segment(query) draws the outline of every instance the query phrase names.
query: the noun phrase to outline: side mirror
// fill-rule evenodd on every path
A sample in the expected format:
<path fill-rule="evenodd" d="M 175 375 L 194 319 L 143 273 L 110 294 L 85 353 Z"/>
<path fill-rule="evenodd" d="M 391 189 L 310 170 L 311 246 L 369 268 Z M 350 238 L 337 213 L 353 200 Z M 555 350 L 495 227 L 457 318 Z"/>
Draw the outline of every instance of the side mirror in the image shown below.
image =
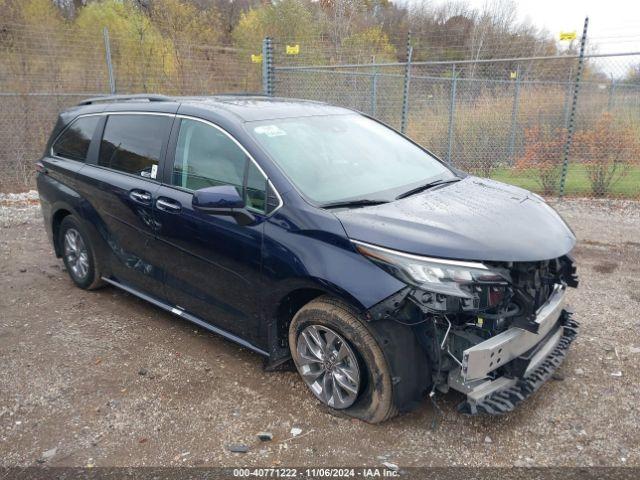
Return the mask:
<path fill-rule="evenodd" d="M 201 211 L 212 215 L 231 216 L 241 225 L 246 225 L 251 223 L 256 219 L 253 215 L 245 209 L 245 202 L 238 192 L 235 186 L 228 185 L 214 186 L 208 187 L 195 191 L 193 196 L 192 205 L 195 210 Z"/>

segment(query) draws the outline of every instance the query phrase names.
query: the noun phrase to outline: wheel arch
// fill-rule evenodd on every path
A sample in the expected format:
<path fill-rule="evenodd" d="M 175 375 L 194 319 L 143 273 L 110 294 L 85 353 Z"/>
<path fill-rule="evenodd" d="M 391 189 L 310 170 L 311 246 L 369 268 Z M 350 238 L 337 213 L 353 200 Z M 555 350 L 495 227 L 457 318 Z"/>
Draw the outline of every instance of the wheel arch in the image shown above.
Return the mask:
<path fill-rule="evenodd" d="M 307 279 L 302 281 L 288 282 L 286 286 L 282 286 L 265 300 L 267 318 L 265 323 L 267 332 L 269 357 L 267 368 L 272 369 L 282 364 L 291 358 L 288 343 L 288 331 L 290 323 L 294 316 L 300 309 L 313 300 L 324 295 L 328 295 L 350 306 L 359 312 L 363 312 L 365 308 L 360 302 L 347 292 L 329 282 L 317 279 Z"/>
<path fill-rule="evenodd" d="M 51 226 L 53 234 L 53 243 L 55 254 L 58 258 L 62 257 L 62 247 L 59 241 L 59 232 L 60 226 L 65 217 L 73 214 L 72 210 L 66 206 L 62 206 L 53 213 L 51 220 Z"/>
<path fill-rule="evenodd" d="M 108 243 L 105 238 L 104 234 L 101 234 L 102 229 L 106 234 L 106 228 L 100 229 L 101 220 L 94 208 L 88 202 L 84 201 L 75 207 L 68 202 L 63 200 L 59 200 L 52 205 L 50 222 L 52 231 L 52 239 L 55 253 L 58 258 L 62 257 L 62 247 L 59 241 L 59 229 L 62 222 L 67 216 L 71 215 L 79 221 L 82 228 L 89 237 L 98 263 L 103 274 L 108 274 Z"/>

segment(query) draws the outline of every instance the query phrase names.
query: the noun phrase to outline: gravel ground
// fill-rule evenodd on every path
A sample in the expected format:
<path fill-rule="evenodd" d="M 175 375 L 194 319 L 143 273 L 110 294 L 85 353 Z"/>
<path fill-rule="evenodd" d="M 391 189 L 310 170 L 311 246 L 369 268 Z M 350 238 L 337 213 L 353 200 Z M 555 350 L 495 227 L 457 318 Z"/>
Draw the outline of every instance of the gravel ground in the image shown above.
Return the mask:
<path fill-rule="evenodd" d="M 554 381 L 550 381 L 516 411 L 501 417 L 467 417 L 456 413 L 455 407 L 462 397 L 455 392 L 437 397 L 443 412 L 436 429 L 431 428 L 436 412 L 428 400 L 416 411 L 377 426 L 334 416 L 320 407 L 294 372 L 263 372 L 261 357 L 181 320 L 112 287 L 89 293 L 73 287 L 46 239 L 34 193 L 16 197 L 0 196 L 0 439 L 0 466 L 93 466 L 377 466 L 387 461 L 401 466 L 640 466 L 640 426 L 638 370 L 640 361 L 640 205 L 632 202 L 568 200 L 557 206 L 580 238 L 576 252 L 581 278 L 580 289 L 570 292 L 570 301 L 583 328 Z M 246 444 L 248 453 L 231 453 L 229 444 Z M 273 440 L 262 442 L 255 435 L 263 430 L 273 433 Z M 294 438 L 292 428 L 301 429 Z"/>

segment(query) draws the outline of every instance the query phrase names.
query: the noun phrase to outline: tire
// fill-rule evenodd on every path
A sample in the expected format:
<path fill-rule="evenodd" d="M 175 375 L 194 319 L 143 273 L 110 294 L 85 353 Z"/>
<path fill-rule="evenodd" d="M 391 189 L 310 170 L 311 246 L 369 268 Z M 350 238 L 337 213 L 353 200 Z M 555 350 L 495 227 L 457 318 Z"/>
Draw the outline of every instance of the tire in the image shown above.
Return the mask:
<path fill-rule="evenodd" d="M 356 312 L 346 305 L 329 297 L 324 296 L 310 302 L 297 312 L 289 326 L 289 343 L 292 357 L 300 375 L 315 396 L 326 406 L 352 417 L 371 423 L 380 423 L 397 415 L 398 411 L 394 405 L 392 377 L 389 365 L 381 347 L 367 327 L 360 321 Z M 315 359 L 310 363 L 307 349 L 309 344 L 306 339 L 313 334 L 314 328 L 325 340 L 335 333 L 348 344 L 348 351 L 355 354 L 359 376 L 357 395 L 351 404 L 335 406 L 327 402 L 326 392 L 320 395 L 317 391 L 323 383 L 325 376 L 315 381 L 315 385 L 309 385 L 317 371 L 327 367 Z M 309 365 L 313 365 L 314 370 L 310 370 Z M 336 390 L 335 383 L 332 390 Z"/>
<path fill-rule="evenodd" d="M 58 240 L 62 254 L 64 264 L 71 279 L 77 287 L 87 290 L 91 290 L 103 286 L 99 268 L 93 247 L 87 234 L 76 217 L 72 215 L 68 215 L 61 222 L 58 234 Z M 75 253 L 73 253 L 71 238 L 75 238 L 76 249 Z M 78 264 L 78 256 L 81 260 Z"/>

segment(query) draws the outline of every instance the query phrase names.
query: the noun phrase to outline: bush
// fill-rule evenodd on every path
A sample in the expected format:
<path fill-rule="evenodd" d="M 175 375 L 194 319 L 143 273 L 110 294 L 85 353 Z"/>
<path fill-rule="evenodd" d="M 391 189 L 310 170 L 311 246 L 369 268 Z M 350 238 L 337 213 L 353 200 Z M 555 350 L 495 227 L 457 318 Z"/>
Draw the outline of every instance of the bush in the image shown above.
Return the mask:
<path fill-rule="evenodd" d="M 562 163 L 562 157 L 567 136 L 565 128 L 554 128 L 548 125 L 539 125 L 525 129 L 525 145 L 523 154 L 516 163 L 516 169 L 530 171 L 542 189 L 543 195 L 551 195 L 555 193 L 560 179 Z"/>
<path fill-rule="evenodd" d="M 584 167 L 590 182 L 592 194 L 597 197 L 603 197 L 610 192 L 612 187 L 628 174 L 633 164 L 637 164 L 640 153 L 640 144 L 638 140 L 638 134 L 631 128 L 614 121 L 613 116 L 606 111 L 591 128 L 580 130 L 576 132 L 572 148 L 572 157 Z"/>

